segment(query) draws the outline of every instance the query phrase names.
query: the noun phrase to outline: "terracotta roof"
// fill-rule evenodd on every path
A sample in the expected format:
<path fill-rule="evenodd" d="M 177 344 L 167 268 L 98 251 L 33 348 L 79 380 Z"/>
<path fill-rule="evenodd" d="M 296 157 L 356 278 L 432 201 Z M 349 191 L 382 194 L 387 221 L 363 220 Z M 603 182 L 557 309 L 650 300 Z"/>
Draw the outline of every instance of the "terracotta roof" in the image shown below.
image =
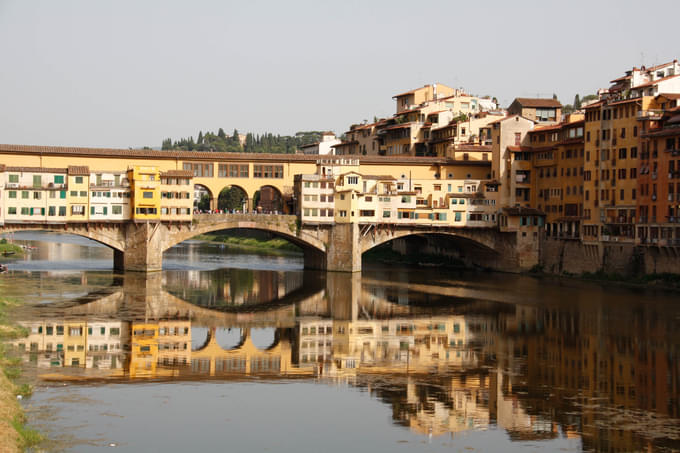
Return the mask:
<path fill-rule="evenodd" d="M 542 107 L 557 108 L 563 107 L 560 102 L 551 98 L 521 98 L 517 97 L 513 102 L 517 102 L 524 107 L 534 107 L 538 108 Z"/>
<path fill-rule="evenodd" d="M 346 141 L 333 145 L 331 145 L 331 148 L 341 147 L 355 145 L 359 143 L 359 142 L 355 140 L 353 141 Z"/>
<path fill-rule="evenodd" d="M 621 100 L 613 101 L 607 104 L 608 105 L 617 105 L 629 103 L 635 103 L 640 101 L 640 98 L 628 98 L 630 99 L 625 99 Z"/>
<path fill-rule="evenodd" d="M 614 83 L 629 79 L 633 76 L 629 75 L 625 75 L 618 78 L 611 80 L 610 83 Z"/>
<path fill-rule="evenodd" d="M 406 115 L 410 113 L 422 111 L 422 108 L 414 108 L 412 109 L 405 110 L 396 114 L 396 116 L 402 115 Z"/>
<path fill-rule="evenodd" d="M 542 126 L 539 126 L 528 132 L 529 133 L 542 132 L 559 129 L 560 129 L 567 124 L 565 123 L 558 123 L 558 124 Z"/>
<path fill-rule="evenodd" d="M 466 151 L 487 152 L 491 152 L 492 150 L 492 146 L 490 145 L 465 144 L 459 144 L 454 147 L 455 152 L 456 151 Z"/>
<path fill-rule="evenodd" d="M 672 75 L 670 76 L 669 76 L 654 80 L 633 87 L 630 89 L 635 89 L 644 88 L 658 84 L 660 82 L 668 80 L 677 77 L 679 77 L 680 75 Z"/>
<path fill-rule="evenodd" d="M 501 118 L 495 120 L 488 123 L 487 122 L 487 126 L 489 126 L 493 124 L 498 123 L 506 119 L 507 119 L 518 116 L 519 115 L 513 115 L 509 116 L 505 116 Z"/>
<path fill-rule="evenodd" d="M 257 162 L 300 162 L 314 164 L 319 160 L 320 155 L 287 154 L 233 153 L 211 152 L 172 151 L 93 148 L 60 147 L 0 144 L 0 154 L 36 154 L 60 156 L 69 156 L 152 159 L 163 160 L 229 162 L 234 161 Z M 479 161 L 455 161 L 442 157 L 390 156 L 368 156 L 358 155 L 351 158 L 360 160 L 362 164 L 398 165 L 406 164 L 427 165 L 438 164 L 461 165 L 487 165 L 491 162 Z M 337 156 L 338 160 L 345 156 Z M 58 169 L 62 172 L 67 169 Z"/>
<path fill-rule="evenodd" d="M 90 173 L 89 168 L 89 167 L 85 166 L 68 166 L 68 175 L 89 176 Z"/>
<path fill-rule="evenodd" d="M 668 99 L 680 99 L 680 93 L 661 93 L 657 95 L 656 98 L 660 97 L 664 97 Z"/>
<path fill-rule="evenodd" d="M 650 67 L 651 68 L 645 68 L 645 71 L 653 71 L 659 68 L 667 66 L 677 62 L 677 60 L 673 60 L 673 61 L 665 63 Z"/>
<path fill-rule="evenodd" d="M 193 172 L 189 170 L 170 170 L 160 173 L 161 178 L 162 177 L 178 177 L 193 178 Z"/>
<path fill-rule="evenodd" d="M 403 96 L 415 93 L 415 92 L 424 88 L 427 88 L 432 86 L 428 84 L 418 88 L 410 90 L 406 92 L 402 93 L 392 96 L 392 98 L 400 97 Z"/>
<path fill-rule="evenodd" d="M 11 172 L 24 172 L 45 173 L 67 173 L 67 169 L 65 168 L 30 167 L 26 167 L 6 166 L 4 171 Z"/>
<path fill-rule="evenodd" d="M 589 109 L 597 107 L 600 107 L 606 102 L 603 100 L 596 102 L 583 107 L 585 109 Z"/>
<path fill-rule="evenodd" d="M 391 130 L 403 128 L 410 128 L 411 124 L 412 123 L 405 123 L 401 124 L 398 124 L 386 127 L 381 130 Z"/>
<path fill-rule="evenodd" d="M 397 179 L 393 176 L 389 175 L 363 175 L 362 177 L 363 179 L 372 180 L 395 180 Z"/>

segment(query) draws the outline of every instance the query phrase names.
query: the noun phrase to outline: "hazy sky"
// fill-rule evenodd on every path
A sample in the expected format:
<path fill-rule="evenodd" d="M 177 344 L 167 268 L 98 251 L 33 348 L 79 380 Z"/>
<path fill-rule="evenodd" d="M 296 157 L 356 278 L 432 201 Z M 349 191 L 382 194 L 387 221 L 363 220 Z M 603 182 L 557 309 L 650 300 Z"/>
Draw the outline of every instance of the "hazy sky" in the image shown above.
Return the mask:
<path fill-rule="evenodd" d="M 342 134 L 352 123 L 394 113 L 394 94 L 433 82 L 464 88 L 474 94 L 496 96 L 506 108 L 514 97 L 558 94 L 563 103 L 572 103 L 575 93 L 591 93 L 633 66 L 669 61 L 680 56 L 675 20 L 680 16 L 680 0 L 656 1 L 650 6 L 638 1 L 443 1 L 355 0 L 233 1 L 207 0 L 175 1 L 105 0 L 0 0 L 0 143 L 112 147 L 159 146 L 164 137 L 178 138 L 217 129 L 290 134 L 302 130 L 332 130 Z"/>

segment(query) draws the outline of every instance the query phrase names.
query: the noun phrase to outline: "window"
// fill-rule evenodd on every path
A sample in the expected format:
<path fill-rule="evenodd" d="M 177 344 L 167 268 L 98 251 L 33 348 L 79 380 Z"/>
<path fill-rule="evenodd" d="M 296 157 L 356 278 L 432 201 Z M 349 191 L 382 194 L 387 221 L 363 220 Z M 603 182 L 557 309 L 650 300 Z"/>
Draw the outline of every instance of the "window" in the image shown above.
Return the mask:
<path fill-rule="evenodd" d="M 17 197 L 17 192 L 15 191 L 9 191 L 9 198 L 12 199 L 16 199 Z"/>
<path fill-rule="evenodd" d="M 253 177 L 258 178 L 268 178 L 283 179 L 283 165 L 253 165 Z"/>
<path fill-rule="evenodd" d="M 40 200 L 41 198 L 41 192 L 36 191 L 34 192 L 33 193 L 33 199 L 36 200 Z"/>
<path fill-rule="evenodd" d="M 12 183 L 18 183 L 19 181 L 19 175 L 17 174 L 10 174 L 9 177 L 9 182 Z"/>
<path fill-rule="evenodd" d="M 57 184 L 63 184 L 64 182 L 64 176 L 62 175 L 55 175 L 54 178 L 54 183 Z"/>
<path fill-rule="evenodd" d="M 17 211 L 17 208 L 15 207 L 8 207 L 8 215 L 16 215 Z"/>
<path fill-rule="evenodd" d="M 66 207 L 64 206 L 60 206 L 59 209 L 59 216 L 66 216 Z"/>
<path fill-rule="evenodd" d="M 20 198 L 24 199 L 28 199 L 29 197 L 29 192 L 27 191 L 22 191 L 22 197 Z"/>
<path fill-rule="evenodd" d="M 41 187 L 42 185 L 42 180 L 41 175 L 33 175 L 33 187 Z"/>
<path fill-rule="evenodd" d="M 340 210 L 339 213 L 339 217 L 347 217 L 347 211 L 345 210 Z"/>
<path fill-rule="evenodd" d="M 347 178 L 347 184 L 358 184 L 358 176 L 350 176 L 348 177 Z"/>
<path fill-rule="evenodd" d="M 152 199 L 153 197 L 153 192 L 149 191 L 143 191 L 143 198 L 146 199 Z"/>
<path fill-rule="evenodd" d="M 83 177 L 81 176 L 76 176 L 75 179 L 75 183 L 78 184 L 82 184 L 83 182 Z"/>
<path fill-rule="evenodd" d="M 118 205 L 113 205 L 112 208 L 112 214 L 117 215 L 121 215 L 122 213 L 122 206 Z"/>
<path fill-rule="evenodd" d="M 79 194 L 80 197 L 87 197 L 87 191 L 80 191 Z"/>

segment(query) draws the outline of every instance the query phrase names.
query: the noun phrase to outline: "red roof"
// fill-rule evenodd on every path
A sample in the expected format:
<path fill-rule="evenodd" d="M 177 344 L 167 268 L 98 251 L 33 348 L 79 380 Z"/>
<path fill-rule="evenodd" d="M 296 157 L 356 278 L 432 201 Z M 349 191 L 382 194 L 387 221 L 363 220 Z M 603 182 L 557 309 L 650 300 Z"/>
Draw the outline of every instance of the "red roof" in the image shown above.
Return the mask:
<path fill-rule="evenodd" d="M 561 108 L 562 104 L 558 101 L 554 99 L 550 98 L 518 98 L 513 101 L 513 105 L 516 102 L 520 104 L 522 107 L 543 108 Z"/>
<path fill-rule="evenodd" d="M 659 83 L 660 82 L 671 79 L 677 77 L 679 77 L 680 75 L 673 75 L 669 76 L 658 79 L 635 86 L 630 89 L 637 89 L 655 85 Z"/>

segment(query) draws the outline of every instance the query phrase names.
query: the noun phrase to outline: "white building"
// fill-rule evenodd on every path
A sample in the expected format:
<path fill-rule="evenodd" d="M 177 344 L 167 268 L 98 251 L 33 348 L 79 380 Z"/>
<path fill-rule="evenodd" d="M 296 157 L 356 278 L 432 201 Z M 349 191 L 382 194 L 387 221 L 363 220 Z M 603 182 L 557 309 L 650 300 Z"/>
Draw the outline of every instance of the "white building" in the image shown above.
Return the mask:
<path fill-rule="evenodd" d="M 338 139 L 333 132 L 323 132 L 321 136 L 321 141 L 306 145 L 302 145 L 300 148 L 303 154 L 314 155 L 334 155 L 334 150 L 333 146 L 341 143 L 341 140 Z"/>
<path fill-rule="evenodd" d="M 126 172 L 101 172 L 90 174 L 90 189 L 89 193 L 90 197 L 90 220 L 103 220 L 110 221 L 130 219 L 130 187 Z"/>

